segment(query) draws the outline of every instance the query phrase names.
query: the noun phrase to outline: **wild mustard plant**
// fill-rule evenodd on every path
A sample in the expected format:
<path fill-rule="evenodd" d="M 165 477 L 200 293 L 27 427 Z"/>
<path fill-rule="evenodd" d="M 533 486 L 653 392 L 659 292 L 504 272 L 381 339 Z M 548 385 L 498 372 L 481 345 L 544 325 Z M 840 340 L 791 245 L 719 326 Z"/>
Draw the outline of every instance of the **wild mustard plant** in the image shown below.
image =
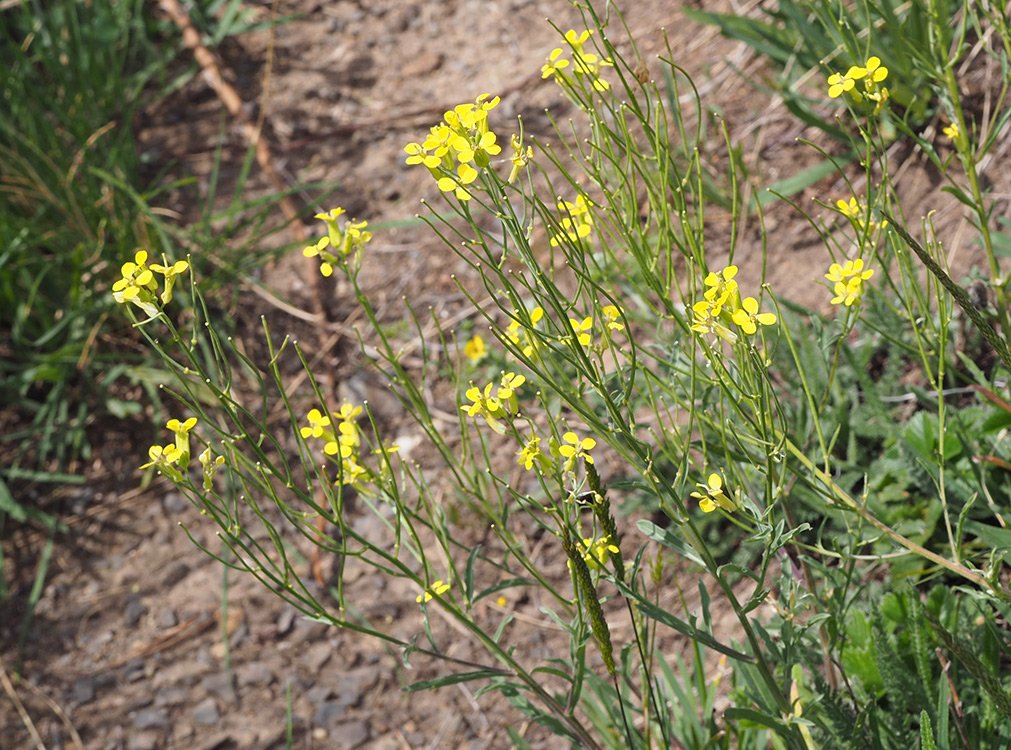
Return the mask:
<path fill-rule="evenodd" d="M 407 164 L 429 169 L 447 207 L 424 218 L 474 272 L 458 280 L 489 340 L 472 337 L 461 350 L 424 348 L 422 368 L 410 367 L 384 327 L 357 273 L 369 260 L 364 222 L 339 223 L 340 209 L 321 215 L 328 233 L 304 253 L 344 274 L 368 324 L 364 363 L 387 382 L 438 462 L 408 461 L 383 438 L 383 420 L 367 404 L 330 407 L 296 341 L 276 345 L 266 324 L 267 361 L 258 365 L 213 332 L 195 285 L 193 332 L 177 332 L 144 256 L 125 266 L 117 292 L 149 315 L 141 330 L 165 326 L 166 356 L 179 377 L 174 394 L 195 417 L 174 424 L 175 443 L 152 447 L 148 466 L 164 471 L 218 527 L 239 565 L 307 615 L 442 661 L 447 674 L 426 688 L 478 680 L 573 747 L 783 747 L 999 746 L 1011 738 L 1007 675 L 1009 594 L 1002 566 L 1009 487 L 1006 479 L 974 470 L 970 458 L 996 448 L 969 435 L 978 414 L 958 411 L 945 397 L 957 357 L 949 330 L 963 295 L 944 266 L 943 242 L 925 219 L 917 242 L 907 227 L 888 161 L 889 73 L 876 56 L 829 78 L 828 100 L 850 99 L 844 122 L 861 154 L 866 188 L 825 207 L 831 218 L 814 220 L 825 240 L 837 319 L 800 309 L 761 278 L 762 260 L 734 261 L 741 205 L 720 232 L 707 225 L 701 128 L 702 105 L 669 48 L 660 59 L 670 91 L 662 90 L 607 38 L 618 12 L 604 20 L 585 4 L 586 29 L 566 32 L 541 69 L 581 108 L 587 149 L 559 130 L 555 144 L 511 137 L 512 156 L 501 154 L 496 132 L 509 132 L 488 93 L 448 111 L 423 141 L 406 145 Z M 422 615 L 416 640 L 397 640 L 369 619 L 339 569 L 332 602 L 313 589 L 288 550 L 307 543 L 408 582 Z M 553 659 L 538 660 L 510 641 L 511 630 L 483 619 L 475 603 L 513 588 L 536 593 L 543 612 L 569 641 Z M 234 394 L 241 390 L 284 405 L 292 427 L 286 436 L 270 436 L 259 412 Z M 277 362 L 290 349 L 302 360 L 310 385 L 296 408 Z M 889 387 L 919 376 L 914 398 L 928 407 L 903 421 Z M 463 631 L 483 655 L 477 670 L 447 652 Z M 978 387 L 994 393 L 1007 371 L 965 366 Z M 434 372 L 450 373 L 452 402 L 429 403 Z M 181 457 L 190 438 L 203 445 L 199 485 Z M 368 534 L 351 522 L 353 512 L 375 512 L 384 531 Z M 476 364 L 485 356 L 507 363 L 490 377 L 449 358 Z M 212 367 L 193 355 L 199 335 L 209 337 Z M 450 637 L 427 618 L 437 609 L 457 626 Z M 969 322 L 999 343 L 994 327 L 974 309 Z M 869 367 L 873 353 L 899 374 L 876 376 Z M 670 657 L 677 639 L 690 641 L 690 662 Z M 322 539 L 316 521 L 333 523 L 339 535 Z M 344 500 L 353 491 L 364 508 L 352 512 Z M 979 632 L 983 647 L 959 639 Z M 552 187 L 570 184 L 569 201 Z"/>

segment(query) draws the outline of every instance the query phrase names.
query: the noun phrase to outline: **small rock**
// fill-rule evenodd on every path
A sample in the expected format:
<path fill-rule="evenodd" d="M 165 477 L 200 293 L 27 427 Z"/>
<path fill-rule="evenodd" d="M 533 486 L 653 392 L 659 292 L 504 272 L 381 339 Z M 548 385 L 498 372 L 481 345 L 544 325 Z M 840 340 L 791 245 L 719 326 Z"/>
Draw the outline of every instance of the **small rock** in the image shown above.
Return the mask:
<path fill-rule="evenodd" d="M 279 616 L 276 623 L 276 636 L 284 636 L 291 630 L 294 624 L 296 614 L 294 609 L 286 608 Z"/>
<path fill-rule="evenodd" d="M 339 720 L 343 718 L 346 712 L 345 706 L 333 701 L 327 701 L 320 704 L 314 713 L 313 720 L 314 725 L 322 727 L 329 727 L 336 724 Z M 345 745 L 339 745 L 341 748 Z"/>
<path fill-rule="evenodd" d="M 269 684 L 274 681 L 275 677 L 274 673 L 262 662 L 255 662 L 248 664 L 244 664 L 237 669 L 236 675 L 238 683 L 240 687 L 253 686 L 264 686 Z"/>
<path fill-rule="evenodd" d="M 175 706 L 182 705 L 190 701 L 190 691 L 184 688 L 178 687 L 169 687 L 156 692 L 154 702 L 155 706 Z"/>
<path fill-rule="evenodd" d="M 94 699 L 95 693 L 95 680 L 90 676 L 85 676 L 75 680 L 73 684 L 72 691 L 73 701 L 79 704 L 84 704 L 89 703 Z"/>
<path fill-rule="evenodd" d="M 166 629 L 174 627 L 178 624 L 178 619 L 174 610 L 170 608 L 160 608 L 155 617 L 155 621 L 158 627 L 162 629 Z"/>
<path fill-rule="evenodd" d="M 131 628 L 135 628 L 138 624 L 143 614 L 147 611 L 146 607 L 138 596 L 132 594 L 128 599 L 124 611 L 124 617 L 127 627 Z"/>
<path fill-rule="evenodd" d="M 306 665 L 310 672 L 314 674 L 319 672 L 323 665 L 330 659 L 333 648 L 328 642 L 314 643 L 306 652 L 304 659 Z"/>
<path fill-rule="evenodd" d="M 205 676 L 201 682 L 202 687 L 209 693 L 218 697 L 227 702 L 235 702 L 236 696 L 231 673 L 221 672 Z"/>
<path fill-rule="evenodd" d="M 215 725 L 219 721 L 220 717 L 217 706 L 213 698 L 209 697 L 202 701 L 193 709 L 192 714 L 193 721 L 198 725 L 209 726 Z"/>
<path fill-rule="evenodd" d="M 330 699 L 334 694 L 332 688 L 326 685 L 316 685 L 308 690 L 306 694 L 306 698 L 313 706 L 317 706 L 322 703 Z"/>
<path fill-rule="evenodd" d="M 418 55 L 407 61 L 404 65 L 400 66 L 399 75 L 405 78 L 411 78 L 422 77 L 435 71 L 443 64 L 443 58 L 441 54 L 436 52 L 426 52 Z"/>
<path fill-rule="evenodd" d="M 190 568 L 185 562 L 177 561 L 168 567 L 162 578 L 162 585 L 166 587 L 173 587 L 184 579 L 190 573 Z"/>
<path fill-rule="evenodd" d="M 177 492 L 168 492 L 162 500 L 162 505 L 167 514 L 174 516 L 178 516 L 187 510 L 189 504 L 181 494 Z"/>
<path fill-rule="evenodd" d="M 147 708 L 135 712 L 130 715 L 131 720 L 134 727 L 139 730 L 156 729 L 163 729 L 169 725 L 169 720 L 167 712 L 161 708 Z"/>
<path fill-rule="evenodd" d="M 365 721 L 355 720 L 334 726 L 330 736 L 335 740 L 334 746 L 343 748 L 347 750 L 353 750 L 367 742 L 370 736 L 370 731 L 368 725 Z"/>
<path fill-rule="evenodd" d="M 144 678 L 145 674 L 144 662 L 139 657 L 128 661 L 122 668 L 123 678 L 126 682 L 135 682 Z"/>
<path fill-rule="evenodd" d="M 155 750 L 158 746 L 159 734 L 151 732 L 142 732 L 133 734 L 128 738 L 126 746 L 128 750 Z"/>

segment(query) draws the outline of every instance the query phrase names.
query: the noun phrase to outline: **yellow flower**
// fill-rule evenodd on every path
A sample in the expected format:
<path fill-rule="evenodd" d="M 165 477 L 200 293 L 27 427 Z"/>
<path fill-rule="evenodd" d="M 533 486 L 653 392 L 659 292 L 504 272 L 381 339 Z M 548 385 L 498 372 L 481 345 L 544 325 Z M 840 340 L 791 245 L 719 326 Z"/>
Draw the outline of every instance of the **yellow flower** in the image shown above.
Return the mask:
<path fill-rule="evenodd" d="M 514 154 L 510 158 L 512 164 L 512 168 L 508 177 L 507 182 L 512 185 L 519 176 L 521 170 L 529 164 L 533 156 L 533 151 L 532 146 L 527 146 L 525 150 L 519 135 L 515 134 L 510 137 L 510 145 Z"/>
<path fill-rule="evenodd" d="M 121 268 L 121 278 L 112 285 L 112 294 L 116 302 L 122 304 L 131 303 L 139 307 L 150 317 L 156 316 L 159 311 L 156 301 L 157 284 L 152 270 L 147 264 L 148 254 L 146 250 L 140 249 L 135 253 L 134 261 L 124 263 Z"/>
<path fill-rule="evenodd" d="M 590 437 L 580 439 L 575 432 L 569 431 L 562 436 L 565 444 L 558 447 L 558 453 L 566 460 L 563 466 L 563 471 L 568 472 L 573 470 L 576 461 L 581 458 L 588 464 L 594 464 L 593 458 L 588 452 L 596 446 L 596 441 Z"/>
<path fill-rule="evenodd" d="M 605 568 L 611 555 L 616 555 L 620 553 L 620 549 L 613 541 L 610 535 L 604 535 L 598 539 L 590 538 L 586 538 L 582 539 L 583 558 L 591 568 L 598 569 Z"/>
<path fill-rule="evenodd" d="M 712 303 L 711 316 L 715 318 L 719 316 L 725 304 L 732 311 L 736 309 L 739 296 L 738 283 L 734 280 L 739 268 L 735 265 L 729 265 L 719 272 L 710 272 L 704 280 L 704 284 L 707 288 L 703 294 L 704 299 Z"/>
<path fill-rule="evenodd" d="M 440 579 L 433 582 L 431 586 L 416 597 L 416 602 L 420 604 L 429 602 L 436 596 L 441 596 L 450 590 L 451 586 Z"/>
<path fill-rule="evenodd" d="M 611 305 L 607 305 L 602 308 L 602 313 L 607 322 L 606 324 L 609 329 L 617 331 L 622 331 L 626 327 L 620 322 L 621 318 L 621 312 L 617 306 Z"/>
<path fill-rule="evenodd" d="M 730 343 L 734 343 L 737 337 L 719 318 L 713 314 L 714 304 L 706 300 L 700 300 L 692 305 L 693 320 L 690 330 L 701 334 L 714 333 Z"/>
<path fill-rule="evenodd" d="M 877 88 L 877 84 L 886 79 L 888 75 L 888 69 L 881 65 L 881 60 L 876 56 L 872 56 L 866 59 L 863 69 L 865 71 L 864 76 L 865 86 L 868 91 L 873 91 Z"/>
<path fill-rule="evenodd" d="M 189 433 L 196 425 L 198 421 L 196 417 L 191 417 L 181 423 L 178 419 L 170 419 L 166 424 L 167 429 L 175 434 L 175 445 L 179 455 L 178 460 L 174 463 L 178 463 L 180 467 L 184 469 L 188 466 L 190 457 L 190 440 Z"/>
<path fill-rule="evenodd" d="M 569 323 L 580 345 L 586 347 L 590 346 L 592 342 L 592 317 L 588 316 L 581 321 L 570 318 Z"/>
<path fill-rule="evenodd" d="M 960 132 L 958 124 L 953 122 L 943 128 L 943 134 L 952 142 L 957 141 L 960 135 Z"/>
<path fill-rule="evenodd" d="M 526 377 L 522 375 L 518 375 L 512 372 L 505 372 L 502 377 L 496 396 L 502 403 L 509 403 L 512 411 L 516 411 L 516 400 L 515 391 L 523 385 L 526 381 Z"/>
<path fill-rule="evenodd" d="M 203 479 L 203 485 L 206 490 L 210 491 L 213 487 L 213 481 L 217 468 L 225 464 L 225 457 L 220 455 L 214 457 L 210 448 L 208 447 L 198 455 L 198 459 L 202 467 Z"/>
<path fill-rule="evenodd" d="M 551 247 L 561 246 L 566 239 L 571 243 L 577 243 L 591 234 L 593 223 L 592 215 L 588 212 L 592 204 L 579 194 L 574 203 L 563 200 L 558 202 L 557 207 L 565 214 L 561 219 L 560 224 L 562 231 L 553 235 L 550 240 Z"/>
<path fill-rule="evenodd" d="M 696 483 L 698 490 L 690 495 L 699 500 L 699 506 L 703 512 L 710 513 L 718 507 L 732 513 L 736 508 L 735 502 L 728 497 L 723 489 L 723 478 L 718 474 L 712 473 L 708 476 L 706 484 Z"/>
<path fill-rule="evenodd" d="M 331 253 L 325 251 L 329 247 L 331 242 L 329 236 L 324 236 L 312 245 L 306 246 L 303 250 L 303 256 L 308 258 L 313 257 L 318 257 L 321 259 L 320 268 L 321 275 L 325 277 L 330 277 L 333 273 L 333 263 L 337 261 L 336 256 Z"/>
<path fill-rule="evenodd" d="M 873 269 L 864 269 L 864 263 L 862 259 L 858 258 L 854 260 L 848 260 L 841 266 L 837 263 L 831 264 L 824 278 L 833 283 L 834 296 L 830 302 L 835 305 L 842 304 L 848 307 L 853 305 L 859 300 L 863 293 L 864 282 L 871 278 L 874 273 Z"/>
<path fill-rule="evenodd" d="M 492 395 L 493 383 L 488 383 L 483 391 L 474 385 L 466 391 L 465 395 L 472 403 L 464 405 L 460 408 L 472 417 L 482 416 L 487 423 L 497 434 L 505 434 L 505 427 L 499 420 L 507 416 L 500 400 Z"/>
<path fill-rule="evenodd" d="M 851 197 L 848 202 L 842 199 L 837 200 L 836 204 L 838 211 L 848 218 L 854 219 L 858 219 L 862 216 L 863 209 L 862 205 L 857 201 L 856 197 Z"/>
<path fill-rule="evenodd" d="M 845 74 L 834 73 L 829 76 L 827 82 L 829 87 L 828 94 L 830 98 L 837 98 L 844 93 L 854 89 L 856 80 L 863 78 L 867 73 L 866 69 L 855 66 L 851 66 Z"/>
<path fill-rule="evenodd" d="M 465 344 L 463 350 L 464 356 L 473 364 L 477 364 L 487 356 L 487 348 L 484 339 L 479 335 L 474 335 Z"/>
<path fill-rule="evenodd" d="M 768 326 L 775 324 L 776 316 L 771 313 L 760 313 L 757 300 L 752 297 L 746 297 L 741 302 L 741 307 L 733 312 L 732 321 L 747 335 L 754 335 L 757 330 L 757 325 Z"/>
<path fill-rule="evenodd" d="M 166 305 L 170 303 L 172 298 L 172 292 L 175 282 L 175 277 L 189 269 L 189 262 L 185 260 L 180 260 L 168 265 L 153 264 L 149 267 L 154 272 L 162 274 L 165 278 L 165 286 L 160 296 L 162 303 Z"/>
<path fill-rule="evenodd" d="M 526 358 L 532 359 L 540 346 L 540 340 L 529 330 L 525 329 L 521 332 L 522 325 L 519 320 L 513 319 L 509 324 L 506 330 L 506 335 L 513 344 L 522 347 L 521 351 Z M 544 315 L 543 309 L 538 305 L 529 314 L 531 326 L 536 327 Z"/>
<path fill-rule="evenodd" d="M 550 53 L 545 64 L 541 67 L 542 80 L 558 74 L 569 65 L 569 60 L 562 57 L 563 51 L 561 48 L 555 48 Z"/>
<path fill-rule="evenodd" d="M 518 462 L 527 471 L 532 470 L 536 463 L 539 471 L 543 471 L 546 467 L 548 460 L 543 454 L 540 449 L 540 438 L 532 433 L 530 437 L 526 442 L 521 450 L 517 452 Z"/>
<path fill-rule="evenodd" d="M 157 445 L 153 445 L 149 448 L 148 455 L 150 460 L 138 468 L 143 470 L 154 466 L 160 470 L 174 464 L 178 464 L 182 456 L 178 448 L 174 443 L 170 443 L 163 446 Z"/>

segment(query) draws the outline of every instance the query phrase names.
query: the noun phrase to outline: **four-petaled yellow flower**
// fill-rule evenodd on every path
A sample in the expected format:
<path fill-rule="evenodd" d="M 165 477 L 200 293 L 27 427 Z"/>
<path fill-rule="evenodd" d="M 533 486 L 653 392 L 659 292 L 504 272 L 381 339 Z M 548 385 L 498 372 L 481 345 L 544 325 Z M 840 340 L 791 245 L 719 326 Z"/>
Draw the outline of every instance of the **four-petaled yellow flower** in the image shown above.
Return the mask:
<path fill-rule="evenodd" d="M 698 491 L 692 492 L 690 496 L 699 500 L 699 506 L 703 512 L 710 513 L 718 507 L 728 512 L 733 512 L 736 508 L 736 503 L 728 497 L 723 488 L 724 483 L 720 474 L 712 473 L 708 477 L 706 483 L 696 483 Z"/>
<path fill-rule="evenodd" d="M 485 358 L 488 351 L 484 339 L 479 335 L 476 334 L 465 343 L 463 350 L 464 356 L 473 364 L 477 364 Z"/>
<path fill-rule="evenodd" d="M 862 78 L 866 75 L 866 70 L 857 66 L 851 66 L 845 74 L 834 73 L 829 76 L 827 81 L 829 86 L 828 93 L 829 97 L 833 98 L 837 98 L 844 93 L 854 89 L 856 81 Z"/>
<path fill-rule="evenodd" d="M 958 124 L 953 122 L 943 128 L 943 134 L 952 142 L 957 141 L 960 135 L 960 130 Z"/>
<path fill-rule="evenodd" d="M 568 59 L 562 57 L 563 52 L 562 48 L 555 48 L 550 53 L 545 64 L 541 67 L 542 79 L 545 79 L 555 75 L 570 64 Z"/>
<path fill-rule="evenodd" d="M 851 197 L 848 202 L 842 199 L 838 199 L 836 202 L 837 209 L 845 216 L 852 219 L 860 219 L 863 209 L 861 205 L 857 200 L 856 197 Z"/>
<path fill-rule="evenodd" d="M 756 299 L 752 297 L 746 297 L 741 302 L 741 307 L 733 312 L 732 321 L 747 335 L 754 335 L 757 330 L 757 325 L 768 326 L 775 324 L 777 319 L 774 313 L 759 313 L 759 305 Z"/>
<path fill-rule="evenodd" d="M 441 596 L 450 590 L 451 586 L 440 579 L 432 583 L 432 585 L 425 590 L 420 595 L 416 597 L 416 602 L 420 604 L 426 603 L 430 601 L 436 596 Z"/>
<path fill-rule="evenodd" d="M 557 450 L 560 456 L 566 459 L 562 470 L 568 472 L 572 471 L 577 460 L 581 458 L 588 464 L 594 464 L 593 458 L 589 453 L 596 445 L 596 441 L 590 437 L 580 439 L 575 432 L 569 431 L 562 436 L 564 444 L 559 446 Z"/>
<path fill-rule="evenodd" d="M 587 316 L 581 321 L 570 318 L 569 323 L 580 345 L 586 347 L 590 346 L 592 342 L 592 316 Z"/>
<path fill-rule="evenodd" d="M 150 461 L 138 467 L 143 470 L 152 467 L 162 470 L 172 465 L 179 463 L 182 456 L 181 452 L 174 443 L 163 445 L 152 445 L 149 449 L 148 454 Z"/>

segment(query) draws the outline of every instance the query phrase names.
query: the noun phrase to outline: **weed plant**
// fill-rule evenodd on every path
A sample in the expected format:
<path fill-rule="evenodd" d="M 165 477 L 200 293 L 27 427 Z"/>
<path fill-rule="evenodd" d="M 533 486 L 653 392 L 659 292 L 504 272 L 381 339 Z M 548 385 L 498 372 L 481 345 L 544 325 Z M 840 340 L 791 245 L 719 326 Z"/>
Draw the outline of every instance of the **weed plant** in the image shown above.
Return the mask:
<path fill-rule="evenodd" d="M 970 38 L 1006 69 L 1010 37 L 996 6 L 969 4 L 942 16 L 937 3 L 906 5 L 906 21 L 940 42 L 917 49 L 917 62 L 897 59 L 871 14 L 819 21 L 854 42 L 818 72 L 819 116 L 841 130 L 859 156 L 862 189 L 796 211 L 823 239 L 825 292 L 832 314 L 803 309 L 763 281 L 772 254 L 736 265 L 745 210 L 731 158 L 730 223 L 725 233 L 708 226 L 703 103 L 669 47 L 655 62 L 642 59 L 612 3 L 604 16 L 583 4 L 586 29 L 566 31 L 541 68 L 577 108 L 587 135 L 559 127 L 553 142 L 533 142 L 497 118 L 498 98 L 485 94 L 454 108 L 405 151 L 408 165 L 431 172 L 448 207 L 424 220 L 472 270 L 473 283 L 459 282 L 480 324 L 461 338 L 407 305 L 408 320 L 438 327 L 437 337 L 420 341 L 420 365 L 408 366 L 360 281 L 372 236 L 367 224 L 336 209 L 318 215 L 327 232 L 305 250 L 324 276 L 344 276 L 367 322 L 361 356 L 391 390 L 431 456 L 423 462 L 396 445 L 368 403 L 337 403 L 319 388 L 304 347 L 263 325 L 268 355 L 258 363 L 209 323 L 201 283 L 186 262 L 138 251 L 112 290 L 176 378 L 164 384 L 178 404 L 167 444 L 151 446 L 148 464 L 179 487 L 216 529 L 226 553 L 207 552 L 254 577 L 309 618 L 379 639 L 402 650 L 405 660 L 432 656 L 444 671 L 409 690 L 476 682 L 575 748 L 1000 748 L 1011 742 L 1007 573 L 1009 502 L 1006 282 L 992 242 L 993 203 L 973 175 L 987 149 L 1007 141 L 1005 100 L 983 120 L 968 120 L 947 75 Z M 978 290 L 954 281 L 928 207 L 902 205 L 888 150 L 895 138 L 910 138 L 936 163 L 974 215 L 986 261 Z M 416 636 L 404 640 L 368 617 L 368 603 L 342 571 L 353 563 L 410 583 L 416 593 Z M 523 597 L 566 634 L 569 647 L 539 660 L 517 646 L 514 604 Z M 923 139 L 896 89 L 922 84 L 922 110 L 954 112 L 945 141 Z M 329 596 L 312 584 L 295 553 L 308 542 L 339 561 Z M 291 393 L 282 363 L 289 356 L 302 361 L 312 393 Z M 464 632 L 484 656 L 461 660 L 448 651 Z M 266 427 L 274 408 L 284 408 L 292 429 L 280 435 Z M 820 18 L 826 3 L 781 4 Z M 193 319 L 178 313 L 173 295 L 191 300 Z M 674 636 L 690 644 L 681 657 L 669 647 Z M 505 729 L 515 747 L 528 746 L 516 729 Z M 357 523 L 360 513 L 374 514 L 380 525 Z M 435 625 L 452 619 L 452 636 Z"/>
<path fill-rule="evenodd" d="M 55 526 L 57 521 L 16 490 L 27 482 L 74 483 L 84 481 L 79 468 L 91 455 L 89 436 L 99 421 L 138 415 L 141 407 L 123 391 L 141 384 L 153 397 L 168 373 L 124 329 L 104 280 L 138 244 L 170 250 L 198 245 L 215 259 L 200 265 L 206 281 L 216 285 L 249 269 L 249 259 L 262 263 L 265 253 L 248 253 L 250 238 L 260 241 L 269 234 L 261 226 L 273 213 L 276 195 L 253 202 L 242 196 L 251 158 L 239 178 L 235 197 L 222 209 L 217 199 L 217 164 L 204 196 L 206 202 L 199 219 L 184 231 L 173 225 L 158 204 L 170 190 L 196 191 L 192 180 L 170 180 L 139 148 L 135 131 L 140 113 L 185 83 L 196 67 L 174 62 L 183 49 L 173 26 L 155 18 L 144 2 L 77 1 L 25 2 L 0 9 L 0 92 L 3 114 L 0 118 L 0 397 L 12 426 L 2 435 L 3 465 L 0 469 L 0 526 L 6 518 Z M 200 3 L 209 16 L 221 15 L 209 38 L 216 42 L 249 26 L 236 1 Z"/>

